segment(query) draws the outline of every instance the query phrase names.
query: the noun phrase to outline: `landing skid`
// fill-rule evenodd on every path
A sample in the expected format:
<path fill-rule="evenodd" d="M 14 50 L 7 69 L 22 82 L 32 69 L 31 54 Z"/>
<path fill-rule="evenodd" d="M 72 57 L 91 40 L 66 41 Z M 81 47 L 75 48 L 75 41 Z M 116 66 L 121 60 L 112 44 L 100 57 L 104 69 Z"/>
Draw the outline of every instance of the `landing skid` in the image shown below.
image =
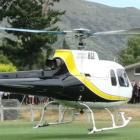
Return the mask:
<path fill-rule="evenodd" d="M 46 103 L 44 106 L 44 107 L 42 111 L 41 118 L 39 122 L 34 128 L 45 127 L 52 125 L 56 125 L 61 124 L 72 123 L 70 122 L 74 121 L 75 117 L 74 111 L 72 109 L 71 119 L 68 121 L 64 121 L 64 117 L 66 109 L 64 108 L 62 107 L 64 106 L 59 105 L 59 120 L 55 122 L 48 123 L 44 121 L 45 111 L 46 111 L 48 106 L 54 103 L 59 103 L 55 101 L 53 101 Z"/>
<path fill-rule="evenodd" d="M 113 126 L 109 127 L 98 129 L 96 127 L 94 116 L 94 114 L 90 107 L 87 105 L 83 103 L 79 103 L 88 109 L 90 113 L 91 117 L 92 124 L 92 128 L 91 128 L 89 133 L 87 134 L 92 134 L 98 132 L 104 131 L 107 130 L 111 130 L 124 127 L 128 125 L 128 124 L 132 118 L 130 117 L 129 117 L 126 119 L 124 115 L 126 113 L 122 112 L 119 112 L 122 120 L 122 124 L 120 125 L 116 125 L 114 116 L 108 108 L 105 108 L 106 111 L 110 114 L 112 121 L 112 125 Z"/>
<path fill-rule="evenodd" d="M 98 129 L 96 126 L 95 122 L 94 113 L 93 111 L 87 104 L 83 103 L 79 103 L 79 104 L 84 107 L 83 108 L 87 109 L 90 114 L 90 118 L 92 126 L 92 128 L 88 130 L 91 131 L 87 134 L 92 134 L 98 132 L 109 130 L 111 130 L 124 127 L 128 125 L 128 124 L 132 118 L 131 117 L 125 118 L 124 114 L 126 113 L 122 112 L 119 112 L 122 122 L 122 124 L 121 125 L 117 125 L 115 121 L 115 119 L 113 113 L 107 108 L 104 109 L 109 113 L 109 114 L 111 117 L 112 121 L 112 125 L 111 127 L 107 127 Z M 75 113 L 74 114 L 74 110 L 72 110 L 71 119 L 68 121 L 64 121 L 64 116 L 66 109 L 64 107 L 60 106 L 59 107 L 59 120 L 56 122 L 49 123 L 45 122 L 44 123 L 44 119 L 45 111 L 46 111 L 48 106 L 54 103 L 59 103 L 55 101 L 51 101 L 51 102 L 45 104 L 43 109 L 42 112 L 41 118 L 39 122 L 34 128 L 44 127 L 48 127 L 50 125 L 56 125 L 61 124 L 70 123 L 75 120 L 76 115 L 79 115 Z"/>

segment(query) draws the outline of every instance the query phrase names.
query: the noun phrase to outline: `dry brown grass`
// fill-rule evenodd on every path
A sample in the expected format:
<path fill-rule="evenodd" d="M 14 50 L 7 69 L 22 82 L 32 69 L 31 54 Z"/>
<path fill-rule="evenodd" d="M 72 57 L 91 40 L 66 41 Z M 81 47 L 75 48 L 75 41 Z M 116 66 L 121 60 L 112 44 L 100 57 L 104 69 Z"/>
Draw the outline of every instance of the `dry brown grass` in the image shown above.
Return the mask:
<path fill-rule="evenodd" d="M 140 120 L 140 105 L 126 105 L 120 108 L 114 109 L 112 109 L 112 110 L 116 118 L 119 118 L 119 116 L 117 112 L 125 112 L 126 115 L 124 116 L 132 117 L 134 121 L 135 120 Z M 110 120 L 111 118 L 108 114 L 106 110 L 96 110 L 98 109 L 94 110 L 95 119 L 98 120 L 103 121 Z M 56 109 L 51 109 L 46 112 L 45 113 L 45 119 L 43 120 L 48 120 L 49 122 L 52 121 L 57 121 L 59 119 L 58 114 L 58 110 Z M 26 110 L 22 111 L 22 109 L 19 113 L 19 119 L 23 120 L 27 120 L 27 121 L 31 120 L 31 112 L 29 110 L 25 111 Z M 76 121 L 86 121 L 87 119 L 87 117 L 89 113 L 86 113 L 77 115 L 79 117 L 76 117 Z M 33 113 L 34 119 L 35 121 L 39 121 L 41 114 L 41 110 L 34 110 Z M 70 116 L 71 112 L 70 110 L 65 113 L 65 118 L 66 120 L 70 120 L 71 118 Z"/>

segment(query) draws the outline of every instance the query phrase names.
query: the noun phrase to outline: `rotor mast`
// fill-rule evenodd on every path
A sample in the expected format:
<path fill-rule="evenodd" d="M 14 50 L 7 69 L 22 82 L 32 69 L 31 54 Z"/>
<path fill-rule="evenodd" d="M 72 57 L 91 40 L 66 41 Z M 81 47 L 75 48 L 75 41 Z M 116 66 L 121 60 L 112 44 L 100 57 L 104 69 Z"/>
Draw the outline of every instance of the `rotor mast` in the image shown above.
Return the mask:
<path fill-rule="evenodd" d="M 86 45 L 85 41 L 84 40 L 90 37 L 90 30 L 88 29 L 82 28 L 78 28 L 80 29 L 74 29 L 75 37 L 77 40 L 78 38 L 78 50 L 82 50 L 85 49 Z"/>

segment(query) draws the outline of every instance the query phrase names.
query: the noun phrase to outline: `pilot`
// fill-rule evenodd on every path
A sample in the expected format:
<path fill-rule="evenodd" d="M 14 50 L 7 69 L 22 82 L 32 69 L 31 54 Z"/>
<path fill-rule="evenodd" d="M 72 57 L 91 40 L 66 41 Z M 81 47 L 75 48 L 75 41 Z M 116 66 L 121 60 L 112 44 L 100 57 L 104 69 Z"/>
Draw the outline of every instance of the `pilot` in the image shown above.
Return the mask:
<path fill-rule="evenodd" d="M 58 59 L 57 57 L 56 62 L 56 67 L 60 67 L 62 64 L 62 63 L 61 59 Z"/>
<path fill-rule="evenodd" d="M 51 60 L 47 60 L 46 63 L 47 67 L 53 69 L 59 68 L 62 64 L 62 60 L 58 58 Z"/>

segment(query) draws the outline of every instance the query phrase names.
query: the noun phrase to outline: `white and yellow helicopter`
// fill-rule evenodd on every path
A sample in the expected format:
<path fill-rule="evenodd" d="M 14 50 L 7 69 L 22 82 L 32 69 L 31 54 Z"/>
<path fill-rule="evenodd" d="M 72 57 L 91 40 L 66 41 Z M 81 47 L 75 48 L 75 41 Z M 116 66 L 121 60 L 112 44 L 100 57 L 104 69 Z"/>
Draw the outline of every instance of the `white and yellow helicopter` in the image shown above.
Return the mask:
<path fill-rule="evenodd" d="M 66 50 L 62 49 L 60 50 L 56 50 L 52 59 L 53 60 L 47 60 L 47 66 L 50 68 L 46 70 L 24 72 L 4 73 L 0 73 L 0 91 L 13 92 L 19 94 L 45 96 L 53 98 L 57 102 L 62 105 L 83 110 L 86 109 L 90 112 L 91 116 L 92 123 L 92 128 L 89 134 L 94 133 L 100 131 L 114 129 L 123 127 L 127 125 L 131 119 L 131 117 L 125 119 L 123 111 L 121 113 L 122 121 L 122 125 L 116 125 L 114 117 L 109 108 L 119 106 L 128 102 L 132 95 L 132 87 L 130 82 L 125 71 L 124 67 L 119 64 L 115 62 L 111 61 L 100 60 L 97 53 L 93 51 L 89 51 L 81 49 L 84 45 L 83 40 L 89 37 L 93 37 L 97 35 L 127 34 L 139 34 L 139 30 L 135 29 L 114 31 L 100 32 L 92 33 L 90 30 L 82 28 L 71 31 L 59 31 L 39 30 L 21 29 L 0 27 L 1 32 L 2 31 L 27 32 L 34 33 L 60 34 L 62 35 L 71 34 L 71 33 L 79 39 L 79 50 Z M 96 127 L 94 118 L 93 109 L 97 108 L 102 108 L 107 110 L 111 116 L 112 120 L 112 127 L 97 129 Z M 48 105 L 53 102 L 51 102 L 44 106 L 44 110 Z M 37 126 L 37 127 L 41 126 L 41 121 Z"/>

